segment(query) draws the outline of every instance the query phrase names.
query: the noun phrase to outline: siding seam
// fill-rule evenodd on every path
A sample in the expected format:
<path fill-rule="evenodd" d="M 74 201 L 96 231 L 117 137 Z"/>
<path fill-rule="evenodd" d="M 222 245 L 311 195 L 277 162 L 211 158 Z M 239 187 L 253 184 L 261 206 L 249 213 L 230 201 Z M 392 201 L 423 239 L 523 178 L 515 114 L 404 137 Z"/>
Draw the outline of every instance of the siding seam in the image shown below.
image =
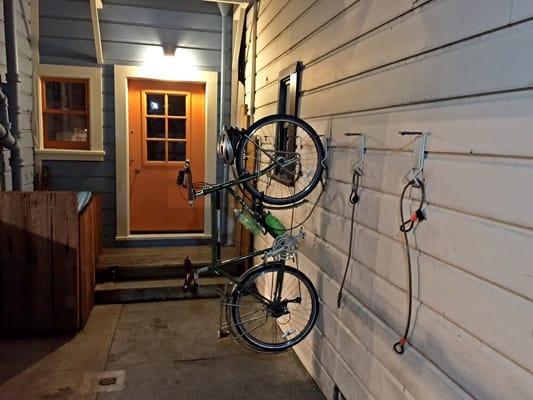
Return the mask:
<path fill-rule="evenodd" d="M 405 107 L 431 104 L 459 100 L 472 99 L 480 97 L 494 96 L 496 95 L 532 91 L 533 89 L 533 85 L 526 86 L 514 87 L 498 90 L 493 90 L 484 92 L 480 92 L 468 94 L 443 97 L 439 97 L 431 99 L 427 99 L 416 101 L 399 103 L 381 106 L 336 112 L 335 113 L 311 115 L 306 115 L 304 119 L 315 119 L 339 116 L 344 116 L 375 111 L 381 111 Z"/>
<path fill-rule="evenodd" d="M 498 283 L 485 278 L 465 269 L 462 267 L 419 249 L 416 244 L 416 236 L 415 239 L 415 245 L 409 247 L 414 251 L 429 258 L 446 265 L 456 270 L 460 271 L 492 286 L 496 287 L 505 292 L 521 298 L 529 302 L 533 303 L 533 299 L 529 298 L 523 294 L 517 292 Z M 378 230 L 359 221 L 356 221 L 357 225 L 365 229 L 378 235 L 405 246 L 405 243 L 383 231 Z M 321 209 L 325 212 L 341 218 L 347 220 L 346 216 L 337 213 L 317 203 L 317 208 Z M 399 289 L 405 290 L 388 280 L 385 276 L 382 278 L 386 280 Z M 378 193 L 384 193 L 367 188 L 363 188 L 364 191 L 372 191 Z M 326 238 L 315 233 L 316 236 L 330 243 Z M 344 251 L 333 244 L 336 248 L 344 254 Z M 437 208 L 447 209 L 443 207 L 433 206 Z M 360 262 L 357 258 L 352 258 L 358 262 Z M 410 199 L 411 201 L 416 203 L 416 200 Z M 396 195 L 388 194 L 389 195 L 397 197 Z M 307 228 L 311 231 L 313 229 Z"/>
<path fill-rule="evenodd" d="M 373 318 L 377 323 L 381 324 L 383 329 L 387 330 L 390 334 L 398 335 L 399 333 L 394 330 L 385 320 L 380 317 L 361 300 L 356 296 L 354 296 L 351 292 L 347 291 L 346 294 L 351 298 L 353 302 Z M 472 394 L 460 384 L 451 377 L 444 371 L 428 356 L 421 349 L 416 346 L 416 343 L 410 343 L 410 347 L 424 359 L 440 373 L 443 375 L 439 378 L 446 378 L 451 383 L 455 384 L 458 388 L 464 391 L 464 393 L 473 398 Z M 311 260 L 311 266 L 319 272 L 324 275 L 332 282 L 334 286 L 339 286 L 335 279 L 330 276 L 327 272 L 323 270 Z M 343 325 L 350 333 L 352 331 L 338 318 L 339 324 Z M 332 309 L 321 301 L 321 303 L 330 310 Z M 334 314 L 333 309 L 330 314 Z M 367 346 L 363 342 L 363 346 Z M 378 359 L 376 355 L 373 356 Z M 425 304 L 424 307 L 428 308 Z M 436 315 L 440 316 L 442 315 L 438 314 Z M 371 350 L 368 350 L 373 354 Z M 436 313 L 432 310 L 433 313 Z"/>
<path fill-rule="evenodd" d="M 472 41 L 472 42 L 478 39 L 483 39 L 491 34 L 513 28 L 520 25 L 533 21 L 533 17 L 529 17 L 521 20 L 484 31 L 476 34 L 425 50 L 412 54 L 384 64 L 369 68 L 365 70 L 328 83 L 323 84 L 300 92 L 301 96 L 310 95 L 316 92 L 319 92 L 338 85 L 353 81 L 375 72 L 417 59 L 445 49 L 456 47 L 457 45 Z"/>
<path fill-rule="evenodd" d="M 261 30 L 262 31 L 257 32 L 257 37 L 268 28 L 279 15 L 287 6 L 290 2 L 291 4 L 291 0 L 288 0 L 268 22 L 263 27 Z M 260 17 L 260 16 L 258 13 L 258 21 Z M 270 5 L 272 2 L 272 1 L 268 4 Z"/>
<path fill-rule="evenodd" d="M 460 331 L 465 333 L 482 343 L 488 348 L 503 358 L 529 374 L 533 374 L 527 367 L 523 366 L 485 341 L 456 322 L 450 319 L 444 314 L 431 306 L 421 301 L 418 297 L 418 293 L 413 292 L 413 298 L 418 305 L 412 309 L 416 310 L 415 315 L 418 314 L 418 310 L 421 306 L 426 308 L 439 317 L 447 321 L 454 326 Z M 370 272 L 373 275 L 407 295 L 406 290 L 399 287 L 354 257 L 349 258 Z M 342 254 L 346 255 L 343 250 L 337 247 L 337 245 L 318 235 L 309 229 L 310 233 L 318 240 L 331 247 Z M 303 253 L 311 262 L 317 268 L 338 285 L 338 282 L 325 271 L 318 266 L 313 259 L 308 257 L 305 253 Z M 378 314 L 368 306 L 364 307 L 372 310 L 372 314 L 386 325 L 393 331 L 398 334 L 386 321 L 383 317 Z M 434 257 L 416 250 L 416 251 L 451 267 L 453 267 L 451 264 L 441 261 Z M 362 299 L 360 299 L 347 289 L 346 291 L 351 297 L 355 298 L 362 304 L 364 304 Z M 430 358 L 426 357 L 424 352 L 417 348 L 418 353 L 424 354 L 424 358 L 431 360 Z M 371 231 L 373 230 L 361 224 L 358 224 Z M 414 329 L 417 328 L 415 323 Z M 379 235 L 386 236 L 379 233 Z"/>
<path fill-rule="evenodd" d="M 336 20 L 338 16 L 346 12 L 350 8 L 360 2 L 362 0 L 355 0 L 354 2 L 334 16 L 312 31 L 308 35 L 292 45 L 287 49 L 256 71 L 258 73 L 265 69 L 277 61 L 277 60 L 293 51 L 307 41 L 319 31 Z M 401 18 L 435 0 L 426 0 L 425 2 L 421 3 L 397 16 L 382 23 L 377 26 L 372 28 L 346 43 L 349 43 L 355 40 L 357 40 L 379 29 L 383 28 L 396 20 L 396 19 Z M 304 66 L 321 57 L 321 56 L 313 60 L 307 62 Z"/>

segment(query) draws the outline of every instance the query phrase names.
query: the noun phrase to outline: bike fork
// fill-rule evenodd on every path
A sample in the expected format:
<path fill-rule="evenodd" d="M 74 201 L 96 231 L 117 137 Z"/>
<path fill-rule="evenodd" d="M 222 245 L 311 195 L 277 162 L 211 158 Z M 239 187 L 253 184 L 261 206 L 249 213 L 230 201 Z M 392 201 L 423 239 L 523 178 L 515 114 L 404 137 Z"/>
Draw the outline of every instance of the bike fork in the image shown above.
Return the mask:
<path fill-rule="evenodd" d="M 228 289 L 230 285 L 227 280 L 224 283 L 224 287 L 223 291 L 220 296 L 219 316 L 219 320 L 218 339 L 222 339 L 229 336 L 229 327 L 227 322 L 224 322 L 225 316 L 223 315 L 226 309 L 227 305 L 229 301 L 229 291 Z"/>

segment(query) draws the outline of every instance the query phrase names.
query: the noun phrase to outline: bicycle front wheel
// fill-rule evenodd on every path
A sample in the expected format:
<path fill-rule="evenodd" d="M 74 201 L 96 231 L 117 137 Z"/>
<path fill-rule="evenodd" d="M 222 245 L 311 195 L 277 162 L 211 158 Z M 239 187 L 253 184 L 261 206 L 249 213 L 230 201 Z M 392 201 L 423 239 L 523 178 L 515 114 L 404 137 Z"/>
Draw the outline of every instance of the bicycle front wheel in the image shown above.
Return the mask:
<path fill-rule="evenodd" d="M 286 205 L 297 202 L 307 196 L 319 182 L 323 169 L 322 163 L 325 157 L 325 152 L 319 137 L 312 127 L 304 121 L 293 116 L 277 115 L 272 115 L 259 120 L 252 125 L 239 143 L 236 153 L 236 169 L 240 178 L 252 175 L 264 170 L 269 171 L 260 175 L 256 180 L 243 182 L 243 186 L 255 199 L 274 205 Z"/>
<path fill-rule="evenodd" d="M 229 325 L 232 329 L 233 335 L 243 341 L 246 346 L 252 349 L 263 352 L 280 352 L 288 349 L 303 340 L 309 333 L 313 327 L 318 316 L 319 306 L 318 296 L 314 287 L 309 279 L 303 273 L 292 267 L 286 266 L 281 261 L 254 268 L 244 274 L 241 281 L 236 286 L 231 294 L 228 308 Z M 276 296 L 276 286 L 277 282 L 281 282 L 278 290 Z M 256 295 L 260 294 L 263 298 Z"/>

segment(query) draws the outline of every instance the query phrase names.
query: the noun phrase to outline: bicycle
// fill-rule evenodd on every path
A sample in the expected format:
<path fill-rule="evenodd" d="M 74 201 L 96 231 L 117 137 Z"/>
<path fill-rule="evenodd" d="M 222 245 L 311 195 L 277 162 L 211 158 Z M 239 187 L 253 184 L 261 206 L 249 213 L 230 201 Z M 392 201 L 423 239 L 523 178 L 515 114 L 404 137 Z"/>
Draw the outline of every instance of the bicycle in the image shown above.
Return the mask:
<path fill-rule="evenodd" d="M 220 241 L 215 241 L 215 255 L 213 264 L 197 270 L 197 275 L 210 271 L 229 280 L 233 286 L 229 292 L 227 283 L 221 297 L 221 306 L 219 338 L 231 336 L 250 349 L 262 352 L 280 352 L 288 349 L 300 342 L 309 334 L 318 317 L 319 303 L 317 292 L 309 278 L 295 267 L 286 264 L 290 260 L 297 260 L 298 242 L 304 235 L 301 231 L 297 234 L 286 228 L 268 209 L 289 209 L 301 204 L 320 181 L 324 169 L 325 153 L 321 140 L 312 127 L 302 120 L 292 116 L 274 115 L 257 121 L 247 130 L 224 128 L 217 144 L 217 152 L 226 164 L 234 166 L 236 178 L 216 185 L 203 184 L 198 188 L 193 183 L 191 166 L 188 160 L 178 176 L 178 185 L 188 188 L 188 201 L 192 205 L 196 197 L 212 195 L 212 206 L 219 206 L 219 192 L 226 190 L 240 206 L 239 217 L 252 232 L 268 234 L 274 239 L 271 247 L 227 260 L 220 261 Z M 262 263 L 251 268 L 236 279 L 223 269 L 228 265 L 257 257 L 262 257 Z M 252 196 L 250 204 L 243 198 L 247 193 Z M 243 197 L 234 189 L 239 187 Z M 226 324 L 221 320 L 224 313 Z"/>

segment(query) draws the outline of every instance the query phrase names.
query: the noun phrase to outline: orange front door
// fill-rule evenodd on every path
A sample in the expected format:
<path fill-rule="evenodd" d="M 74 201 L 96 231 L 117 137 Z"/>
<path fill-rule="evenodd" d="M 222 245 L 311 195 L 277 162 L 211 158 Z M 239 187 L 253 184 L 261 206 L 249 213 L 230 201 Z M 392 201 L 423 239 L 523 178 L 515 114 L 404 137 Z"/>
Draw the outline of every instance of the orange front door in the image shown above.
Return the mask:
<path fill-rule="evenodd" d="M 130 233 L 165 233 L 202 232 L 204 228 L 204 207 L 203 199 L 198 199 L 192 209 L 188 204 L 185 190 L 182 194 L 176 184 L 177 173 L 182 168 L 186 159 L 191 160 L 194 181 L 203 182 L 205 173 L 204 149 L 205 143 L 205 84 L 154 81 L 148 80 L 128 80 L 129 122 L 130 135 L 129 139 L 130 199 Z"/>

